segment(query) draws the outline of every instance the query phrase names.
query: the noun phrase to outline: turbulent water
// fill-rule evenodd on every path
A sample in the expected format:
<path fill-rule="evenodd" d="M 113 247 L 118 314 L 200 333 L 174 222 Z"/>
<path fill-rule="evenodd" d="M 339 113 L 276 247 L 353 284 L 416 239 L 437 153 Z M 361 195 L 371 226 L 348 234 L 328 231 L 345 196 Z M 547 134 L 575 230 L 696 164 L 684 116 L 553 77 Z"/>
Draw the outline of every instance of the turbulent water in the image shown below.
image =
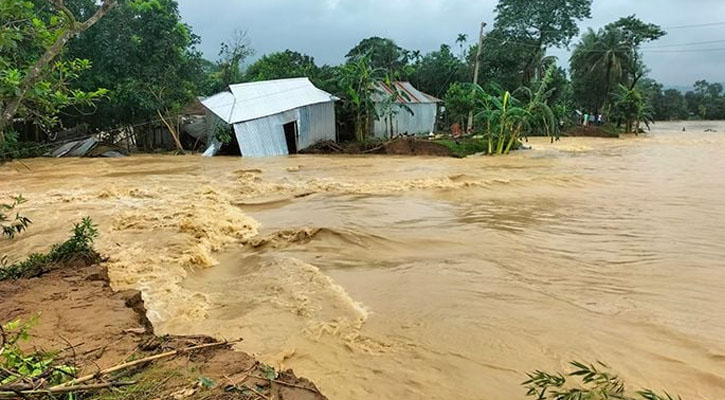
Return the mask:
<path fill-rule="evenodd" d="M 657 125 L 651 134 L 618 139 L 566 138 L 554 144 L 532 139 L 533 149 L 504 157 L 439 158 L 304 156 L 264 159 L 139 156 L 116 160 L 40 159 L 0 166 L 0 196 L 22 193 L 30 200 L 23 209 L 35 222 L 22 238 L 1 245 L 14 260 L 65 238 L 72 223 L 89 214 L 100 226 L 99 248 L 106 255 L 114 287 L 142 289 L 157 332 L 245 338 L 240 348 L 279 368 L 290 368 L 316 382 L 331 399 L 452 399 L 523 399 L 520 383 L 531 369 L 563 369 L 569 360 L 603 361 L 634 385 L 677 393 L 688 399 L 725 398 L 725 124 L 674 123 Z"/>

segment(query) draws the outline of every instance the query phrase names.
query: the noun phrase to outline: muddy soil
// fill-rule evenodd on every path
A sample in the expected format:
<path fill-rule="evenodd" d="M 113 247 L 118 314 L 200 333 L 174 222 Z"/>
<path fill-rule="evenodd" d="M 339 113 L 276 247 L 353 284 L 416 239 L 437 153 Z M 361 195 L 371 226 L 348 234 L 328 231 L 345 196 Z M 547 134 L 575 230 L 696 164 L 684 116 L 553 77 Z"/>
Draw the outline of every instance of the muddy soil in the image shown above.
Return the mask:
<path fill-rule="evenodd" d="M 60 352 L 59 357 L 65 362 L 79 366 L 79 376 L 159 353 L 212 342 L 212 338 L 201 336 L 186 337 L 178 336 L 157 337 L 153 333 L 140 292 L 131 290 L 116 293 L 110 288 L 106 268 L 99 266 L 75 266 L 67 268 L 58 268 L 40 278 L 0 282 L 0 324 L 20 318 L 26 321 L 36 317 L 38 323 L 32 327 L 29 345 L 33 348 Z M 273 372 L 250 356 L 228 346 L 201 350 L 158 361 L 132 373 L 133 380 L 140 383 L 113 394 L 116 399 L 148 398 L 231 399 L 262 398 L 253 393 L 230 393 L 227 386 L 244 384 L 252 387 L 268 398 L 302 400 L 326 399 L 311 382 L 296 377 L 291 371 Z M 214 383 L 212 388 L 206 388 L 199 383 L 203 379 Z M 270 381 L 270 373 L 277 376 Z"/>

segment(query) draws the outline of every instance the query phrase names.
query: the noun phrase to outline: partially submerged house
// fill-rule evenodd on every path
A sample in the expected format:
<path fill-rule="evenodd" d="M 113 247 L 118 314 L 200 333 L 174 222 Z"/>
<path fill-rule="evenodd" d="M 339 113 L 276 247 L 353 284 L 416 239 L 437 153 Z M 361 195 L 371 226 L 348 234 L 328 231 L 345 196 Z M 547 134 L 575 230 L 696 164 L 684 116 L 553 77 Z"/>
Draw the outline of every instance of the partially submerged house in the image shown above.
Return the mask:
<path fill-rule="evenodd" d="M 378 105 L 379 120 L 373 122 L 373 133 L 375 137 L 383 139 L 405 134 L 412 135 L 426 134 L 434 132 L 438 114 L 438 104 L 441 100 L 420 91 L 409 82 L 396 81 L 389 85 L 382 83 L 378 85 L 378 92 L 374 99 Z M 390 104 L 391 99 L 395 100 Z"/>
<path fill-rule="evenodd" d="M 295 78 L 230 85 L 227 90 L 202 100 L 201 103 L 207 111 L 207 130 L 212 139 L 205 155 L 213 156 L 222 145 L 214 139 L 215 133 L 221 128 L 231 127 L 238 143 L 241 155 L 245 157 L 255 157 L 293 154 L 322 140 L 336 140 L 335 110 L 334 105 L 336 97 L 315 87 L 308 78 Z"/>

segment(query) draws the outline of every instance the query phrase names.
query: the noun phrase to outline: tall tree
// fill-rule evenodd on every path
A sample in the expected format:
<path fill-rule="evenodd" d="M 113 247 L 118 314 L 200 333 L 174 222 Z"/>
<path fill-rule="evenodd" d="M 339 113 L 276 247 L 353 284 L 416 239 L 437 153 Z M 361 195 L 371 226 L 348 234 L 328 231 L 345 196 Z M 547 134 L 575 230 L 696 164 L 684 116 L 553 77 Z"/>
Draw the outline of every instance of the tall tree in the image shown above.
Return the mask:
<path fill-rule="evenodd" d="M 591 10 L 592 0 L 499 0 L 496 10 L 497 14 L 494 29 L 517 41 L 525 41 L 532 44 L 526 57 L 520 83 L 527 85 L 536 77 L 536 72 L 541 68 L 537 65 L 544 57 L 548 47 L 567 47 L 573 38 L 579 33 L 578 22 L 587 18 L 591 18 Z"/>
<path fill-rule="evenodd" d="M 602 30 L 595 32 L 590 29 L 582 38 L 572 54 L 570 64 L 575 94 L 581 105 L 589 111 L 601 111 L 611 97 L 612 90 L 627 80 L 626 72 L 629 65 L 633 62 L 631 49 L 623 45 L 623 40 L 620 32 L 616 30 Z"/>
<path fill-rule="evenodd" d="M 21 0 L 3 0 L 0 9 L 0 54 L 0 143 L 4 140 L 6 130 L 10 129 L 13 119 L 19 114 L 44 124 L 52 125 L 58 121 L 54 117 L 61 108 L 75 104 L 84 104 L 105 93 L 94 89 L 88 92 L 72 91 L 67 84 L 68 80 L 76 78 L 81 71 L 91 68 L 87 60 L 76 59 L 65 62 L 54 62 L 71 39 L 88 30 L 116 6 L 116 0 L 105 0 L 85 19 L 79 20 L 77 15 L 65 5 L 64 0 L 47 0 L 51 9 L 41 12 L 33 2 Z"/>
<path fill-rule="evenodd" d="M 621 84 L 631 91 L 646 74 L 647 70 L 642 61 L 640 46 L 644 43 L 658 39 L 666 33 L 659 26 L 642 22 L 633 15 L 619 20 L 608 25 L 596 32 L 590 29 L 582 38 L 572 54 L 570 61 L 570 68 L 576 96 L 580 101 L 581 105 L 592 110 L 602 111 L 606 105 L 611 105 L 613 93 Z"/>
<path fill-rule="evenodd" d="M 354 62 L 360 58 L 366 56 L 368 57 L 371 68 L 381 68 L 385 70 L 389 73 L 402 73 L 405 75 L 405 69 L 408 65 L 410 60 L 410 53 L 396 44 L 393 40 L 379 37 L 370 37 L 372 38 L 363 39 L 360 43 L 350 50 L 346 56 L 348 62 Z"/>
<path fill-rule="evenodd" d="M 630 89 L 634 87 L 641 78 L 647 73 L 646 68 L 643 64 L 640 48 L 642 44 L 656 40 L 666 35 L 666 33 L 659 25 L 643 22 L 634 15 L 622 18 L 617 21 L 606 26 L 604 30 L 612 32 L 619 32 L 621 43 L 631 51 L 631 60 L 625 67 L 631 79 L 630 85 Z"/>
<path fill-rule="evenodd" d="M 314 81 L 319 73 L 319 69 L 316 65 L 313 57 L 290 50 L 286 50 L 283 52 L 272 53 L 264 56 L 249 66 L 246 71 L 246 80 L 251 81 L 257 81 L 288 78 L 305 77 L 309 77 Z"/>
<path fill-rule="evenodd" d="M 215 91 L 222 90 L 231 84 L 240 83 L 244 81 L 244 71 L 243 69 L 245 61 L 255 53 L 251 47 L 250 42 L 245 31 L 235 30 L 230 40 L 221 43 L 220 47 L 219 56 L 216 66 L 216 71 L 214 75 L 217 81 Z"/>
<path fill-rule="evenodd" d="M 410 78 L 412 83 L 420 90 L 440 98 L 447 92 L 452 83 L 457 82 L 469 81 L 468 69 L 465 63 L 451 51 L 450 46 L 443 44 L 438 51 L 431 52 L 422 57 L 420 61 L 415 64 L 414 71 Z"/>
<path fill-rule="evenodd" d="M 181 20 L 176 0 L 132 0 L 122 4 L 102 22 L 71 43 L 69 50 L 70 55 L 91 59 L 96 67 L 85 75 L 78 86 L 80 88 L 101 86 L 110 89 L 109 99 L 99 104 L 93 116 L 85 115 L 80 119 L 98 129 L 135 124 L 157 119 L 159 111 L 166 116 L 184 107 L 200 92 L 204 75 L 204 65 L 200 53 L 194 48 L 199 39 Z"/>

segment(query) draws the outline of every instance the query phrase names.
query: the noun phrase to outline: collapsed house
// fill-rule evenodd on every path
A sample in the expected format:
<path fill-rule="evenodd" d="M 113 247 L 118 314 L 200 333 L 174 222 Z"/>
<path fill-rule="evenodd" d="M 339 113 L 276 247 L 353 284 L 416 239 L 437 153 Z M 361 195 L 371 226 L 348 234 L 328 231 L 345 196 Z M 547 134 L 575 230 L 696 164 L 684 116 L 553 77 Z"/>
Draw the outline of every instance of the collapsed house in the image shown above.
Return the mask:
<path fill-rule="evenodd" d="M 315 87 L 308 78 L 295 78 L 230 85 L 227 90 L 202 100 L 201 103 L 206 110 L 206 125 L 209 138 L 205 156 L 213 156 L 221 147 L 221 143 L 217 138 L 217 131 L 231 129 L 236 139 L 242 156 L 249 157 L 275 156 L 293 154 L 320 141 L 327 140 L 336 140 L 335 112 L 334 106 L 336 97 Z"/>
<path fill-rule="evenodd" d="M 374 137 L 384 139 L 402 135 L 416 135 L 434 133 L 438 114 L 438 104 L 442 101 L 415 88 L 410 82 L 396 81 L 390 86 L 384 83 L 380 83 L 374 98 L 380 118 L 373 123 L 373 131 Z"/>

